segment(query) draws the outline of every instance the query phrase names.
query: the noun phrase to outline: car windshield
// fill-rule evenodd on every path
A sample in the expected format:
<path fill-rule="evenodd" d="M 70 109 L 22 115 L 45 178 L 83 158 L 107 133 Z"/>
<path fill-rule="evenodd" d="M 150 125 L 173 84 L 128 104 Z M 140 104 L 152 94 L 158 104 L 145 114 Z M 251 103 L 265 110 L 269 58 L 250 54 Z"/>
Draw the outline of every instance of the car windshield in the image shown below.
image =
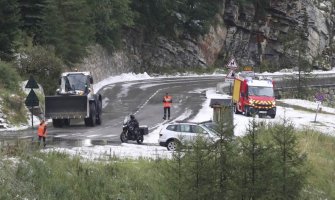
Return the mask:
<path fill-rule="evenodd" d="M 274 92 L 272 87 L 263 87 L 249 86 L 248 89 L 248 95 L 251 96 L 265 96 L 272 97 L 274 96 Z"/>
<path fill-rule="evenodd" d="M 85 91 L 85 90 L 87 86 L 87 77 L 83 74 L 69 74 L 67 77 L 68 83 L 69 83 L 72 90 L 80 90 Z"/>

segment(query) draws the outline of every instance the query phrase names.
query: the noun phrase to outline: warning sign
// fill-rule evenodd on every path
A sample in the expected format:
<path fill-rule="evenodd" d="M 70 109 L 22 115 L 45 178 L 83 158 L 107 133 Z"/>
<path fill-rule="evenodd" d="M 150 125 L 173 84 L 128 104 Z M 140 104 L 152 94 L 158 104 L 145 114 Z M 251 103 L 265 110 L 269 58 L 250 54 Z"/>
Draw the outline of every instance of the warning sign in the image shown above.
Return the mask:
<path fill-rule="evenodd" d="M 226 78 L 230 78 L 234 79 L 235 75 L 235 71 L 231 69 L 229 73 L 227 74 Z"/>
<path fill-rule="evenodd" d="M 236 62 L 234 58 L 233 58 L 228 62 L 227 67 L 231 69 L 237 69 L 238 67 Z"/>
<path fill-rule="evenodd" d="M 230 69 L 229 73 L 227 74 L 225 78 L 225 82 L 231 82 L 231 84 L 234 80 L 235 76 L 235 70 L 234 69 Z"/>

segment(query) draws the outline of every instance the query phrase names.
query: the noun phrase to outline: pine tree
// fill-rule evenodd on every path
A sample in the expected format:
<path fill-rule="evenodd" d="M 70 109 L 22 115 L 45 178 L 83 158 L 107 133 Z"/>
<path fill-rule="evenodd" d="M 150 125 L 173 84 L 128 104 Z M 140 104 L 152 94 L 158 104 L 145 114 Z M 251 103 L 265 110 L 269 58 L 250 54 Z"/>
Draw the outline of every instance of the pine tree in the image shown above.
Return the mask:
<path fill-rule="evenodd" d="M 312 67 L 310 63 L 307 59 L 307 55 L 308 29 L 308 16 L 305 10 L 302 23 L 298 24 L 291 30 L 281 39 L 283 44 L 284 55 L 284 59 L 281 59 L 282 65 L 287 66 L 291 66 L 297 70 L 297 74 L 292 76 L 290 85 L 295 85 L 296 97 L 301 99 L 307 96 L 310 88 L 306 87 L 311 79 L 312 78 L 311 73 Z"/>
<path fill-rule="evenodd" d="M 33 42 L 34 44 L 39 43 L 42 38 L 41 28 L 43 16 L 43 10 L 45 6 L 45 0 L 19 0 L 21 17 L 22 24 L 21 29 L 25 32 L 26 32 L 27 36 L 33 38 Z"/>
<path fill-rule="evenodd" d="M 243 164 L 242 163 L 243 168 L 241 172 L 240 180 L 241 195 L 240 199 L 261 199 L 268 191 L 268 180 L 272 178 L 267 176 L 268 174 L 267 169 L 271 168 L 266 161 L 268 160 L 268 151 L 266 147 L 261 143 L 259 137 L 263 128 L 262 124 L 256 122 L 254 117 L 249 123 L 246 136 L 243 138 L 241 143 Z"/>
<path fill-rule="evenodd" d="M 182 199 L 197 200 L 207 199 L 211 199 L 215 189 L 213 186 L 215 181 L 214 177 L 213 168 L 214 159 L 213 155 L 210 150 L 209 144 L 201 137 L 197 137 L 196 141 L 192 142 L 192 147 L 185 152 L 184 160 L 185 166 L 184 164 L 186 174 L 185 177 L 185 183 L 184 187 L 186 188 Z"/>
<path fill-rule="evenodd" d="M 273 177 L 271 185 L 273 185 L 272 190 L 272 194 L 278 199 L 298 199 L 300 191 L 303 187 L 305 179 L 305 169 L 304 167 L 306 159 L 305 155 L 300 153 L 297 148 L 297 139 L 296 135 L 294 131 L 294 125 L 286 119 L 283 119 L 281 123 L 273 125 L 269 130 L 273 139 L 273 143 L 274 147 L 273 151 L 274 157 L 274 162 Z"/>
<path fill-rule="evenodd" d="M 200 34 L 203 34 L 207 32 L 210 24 L 211 24 L 214 17 L 219 11 L 219 9 L 222 7 L 221 3 L 223 2 L 216 0 L 209 1 L 197 0 L 180 0 L 176 11 L 182 15 L 182 26 L 181 28 L 187 33 L 191 35 L 196 36 Z"/>
<path fill-rule="evenodd" d="M 7 61 L 13 60 L 14 54 L 18 48 L 18 42 L 20 38 L 20 22 L 19 9 L 18 2 L 15 0 L 0 0 L 0 59 Z"/>
<path fill-rule="evenodd" d="M 94 36 L 93 25 L 89 23 L 90 21 L 90 10 L 86 1 L 82 0 L 46 0 L 46 6 L 43 11 L 44 15 L 43 20 L 43 32 L 44 36 L 43 43 L 46 45 L 50 45 L 55 46 L 56 54 L 64 60 L 66 64 L 70 66 L 74 66 L 78 62 L 85 56 L 87 52 L 86 47 L 94 41 Z"/>
<path fill-rule="evenodd" d="M 92 10 L 91 16 L 93 23 L 95 27 L 95 41 L 110 50 L 120 47 L 121 41 L 121 33 L 123 26 L 132 26 L 133 22 L 134 14 L 130 8 L 130 0 L 103 0 L 99 1 L 88 1 L 90 6 Z"/>
<path fill-rule="evenodd" d="M 214 162 L 212 170 L 214 171 L 214 179 L 215 181 L 213 185 L 214 188 L 213 197 L 212 199 L 236 199 L 236 196 L 238 188 L 236 188 L 236 175 L 240 173 L 238 169 L 239 164 L 238 161 L 238 144 L 236 139 L 234 136 L 234 127 L 232 119 L 226 115 L 222 118 L 226 120 L 218 124 L 216 130 L 220 137 L 220 140 L 218 140 L 212 150 L 213 152 Z"/>

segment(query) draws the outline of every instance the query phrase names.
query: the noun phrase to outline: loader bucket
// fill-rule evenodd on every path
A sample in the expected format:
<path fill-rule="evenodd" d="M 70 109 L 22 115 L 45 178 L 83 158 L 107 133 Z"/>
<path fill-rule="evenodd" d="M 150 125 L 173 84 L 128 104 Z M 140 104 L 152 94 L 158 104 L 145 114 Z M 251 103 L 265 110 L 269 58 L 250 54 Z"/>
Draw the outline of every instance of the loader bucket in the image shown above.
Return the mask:
<path fill-rule="evenodd" d="M 84 96 L 74 95 L 72 96 L 46 96 L 45 99 L 45 118 L 60 119 L 83 118 L 84 118 L 88 116 L 88 103 L 87 96 Z"/>

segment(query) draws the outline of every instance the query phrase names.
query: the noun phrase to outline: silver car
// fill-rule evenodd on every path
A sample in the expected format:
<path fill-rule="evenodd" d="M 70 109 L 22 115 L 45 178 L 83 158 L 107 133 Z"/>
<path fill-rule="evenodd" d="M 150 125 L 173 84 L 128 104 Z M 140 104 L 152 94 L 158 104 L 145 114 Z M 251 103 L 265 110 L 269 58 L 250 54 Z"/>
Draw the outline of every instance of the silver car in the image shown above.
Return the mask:
<path fill-rule="evenodd" d="M 167 149 L 172 151 L 176 150 L 177 146 L 177 145 L 182 144 L 182 145 L 189 144 L 195 141 L 197 137 L 201 137 L 206 140 L 214 143 L 220 139 L 218 133 L 214 130 L 208 127 L 203 124 L 193 123 L 186 123 L 182 122 L 184 123 L 170 123 L 163 126 L 159 134 L 159 139 L 158 141 L 161 146 L 163 146 L 167 147 Z"/>

